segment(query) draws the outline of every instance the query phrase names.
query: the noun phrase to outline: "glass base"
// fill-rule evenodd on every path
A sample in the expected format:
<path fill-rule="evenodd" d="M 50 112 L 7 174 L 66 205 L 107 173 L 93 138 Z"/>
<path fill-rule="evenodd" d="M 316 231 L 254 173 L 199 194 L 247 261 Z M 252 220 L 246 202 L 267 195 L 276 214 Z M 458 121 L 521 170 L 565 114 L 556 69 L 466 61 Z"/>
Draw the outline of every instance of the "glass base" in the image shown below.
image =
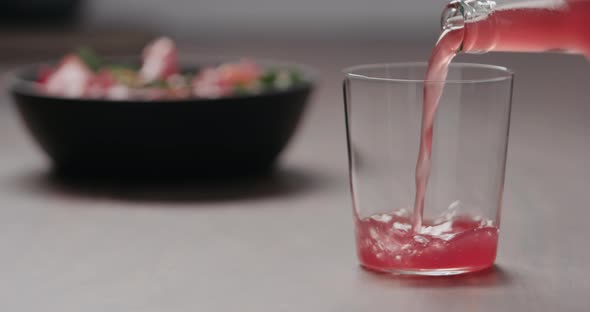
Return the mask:
<path fill-rule="evenodd" d="M 375 272 L 382 273 L 397 275 L 405 275 L 428 276 L 449 276 L 473 273 L 481 271 L 488 269 L 493 266 L 493 264 L 488 266 L 474 267 L 451 268 L 437 269 L 418 269 L 410 268 L 406 269 L 402 268 L 389 268 L 375 267 L 367 265 L 361 263 L 361 265 L 364 269 Z"/>

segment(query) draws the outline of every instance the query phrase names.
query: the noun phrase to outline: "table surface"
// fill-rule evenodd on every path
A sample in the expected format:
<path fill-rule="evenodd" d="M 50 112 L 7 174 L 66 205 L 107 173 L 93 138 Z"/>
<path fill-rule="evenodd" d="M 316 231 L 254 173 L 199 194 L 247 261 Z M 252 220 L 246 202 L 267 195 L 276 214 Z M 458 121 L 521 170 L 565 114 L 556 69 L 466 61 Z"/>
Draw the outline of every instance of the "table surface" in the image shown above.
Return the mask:
<path fill-rule="evenodd" d="M 590 67 L 582 57 L 559 55 L 493 54 L 480 56 L 462 56 L 462 60 L 506 65 L 517 71 L 499 253 L 495 269 L 484 273 L 451 278 L 413 278 L 371 274 L 358 267 L 354 252 L 350 197 L 347 183 L 345 138 L 339 69 L 357 63 L 418 60 L 428 57 L 429 45 L 399 45 L 374 42 L 292 42 L 251 44 L 207 43 L 187 45 L 196 53 L 208 55 L 248 55 L 292 60 L 311 64 L 321 70 L 320 84 L 298 133 L 282 157 L 280 169 L 273 177 L 263 180 L 233 182 L 205 187 L 196 185 L 70 185 L 51 177 L 47 160 L 27 135 L 4 93 L 0 104 L 0 309 L 7 311 L 113 312 L 118 311 L 408 311 L 588 311 L 590 307 L 590 250 L 586 239 L 590 239 L 589 176 L 590 94 L 588 90 Z"/>

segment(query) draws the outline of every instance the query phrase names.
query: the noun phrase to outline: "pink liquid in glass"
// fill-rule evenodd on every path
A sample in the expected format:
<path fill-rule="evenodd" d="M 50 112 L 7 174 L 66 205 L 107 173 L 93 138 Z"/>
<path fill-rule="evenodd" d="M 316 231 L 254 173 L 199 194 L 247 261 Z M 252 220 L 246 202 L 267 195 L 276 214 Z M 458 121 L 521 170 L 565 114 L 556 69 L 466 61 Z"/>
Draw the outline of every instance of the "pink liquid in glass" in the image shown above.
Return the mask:
<path fill-rule="evenodd" d="M 416 190 L 413 216 L 401 211 L 356 220 L 358 253 L 362 264 L 369 269 L 403 272 L 440 271 L 442 275 L 446 271 L 477 271 L 491 266 L 495 262 L 499 228 L 493 221 L 471 216 L 454 216 L 444 220 L 423 221 L 424 200 L 430 172 L 434 123 L 435 114 L 444 86 L 440 81 L 446 80 L 449 64 L 458 52 L 488 52 L 493 51 L 538 52 L 558 50 L 590 56 L 590 0 L 570 0 L 561 8 L 542 8 L 526 7 L 497 10 L 483 19 L 465 23 L 463 28 L 445 30 L 431 53 L 426 81 L 438 81 L 425 84 L 419 153 L 416 168 Z"/>
<path fill-rule="evenodd" d="M 432 275 L 434 270 L 443 275 L 447 272 L 453 272 L 462 271 L 467 272 L 485 269 L 493 264 L 496 255 L 498 236 L 498 229 L 491 221 L 467 216 L 463 216 L 425 222 L 418 234 L 413 230 L 409 212 L 401 210 L 390 214 L 377 215 L 361 220 L 357 219 L 356 230 L 358 254 L 362 265 L 370 269 L 418 273 L 422 271 L 429 271 Z"/>

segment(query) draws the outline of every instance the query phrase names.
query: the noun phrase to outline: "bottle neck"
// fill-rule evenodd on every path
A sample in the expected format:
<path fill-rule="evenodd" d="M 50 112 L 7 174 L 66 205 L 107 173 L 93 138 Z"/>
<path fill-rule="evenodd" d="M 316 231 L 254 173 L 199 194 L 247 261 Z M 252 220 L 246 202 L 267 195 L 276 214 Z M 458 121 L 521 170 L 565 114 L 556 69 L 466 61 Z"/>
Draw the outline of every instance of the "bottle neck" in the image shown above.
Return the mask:
<path fill-rule="evenodd" d="M 497 1 L 485 0 L 452 0 L 443 11 L 441 18 L 441 26 L 443 30 L 449 30 L 461 28 L 465 27 L 465 23 L 487 18 L 496 9 Z"/>
<path fill-rule="evenodd" d="M 558 9 L 568 5 L 568 0 L 452 0 L 443 11 L 442 20 L 443 29 L 448 18 L 462 17 L 463 22 L 472 22 L 486 18 L 496 10 L 505 10 L 529 8 L 548 9 Z"/>
<path fill-rule="evenodd" d="M 469 27 L 470 29 L 466 29 L 472 23 L 479 20 L 485 20 L 492 14 L 495 9 L 496 3 L 495 1 L 482 0 L 478 1 L 474 0 L 452 0 L 443 11 L 441 18 L 441 27 L 443 32 L 443 36 L 450 32 L 460 33 L 463 37 L 463 41 L 457 53 L 463 52 L 474 53 L 484 53 L 490 51 L 487 48 L 482 51 L 474 51 L 470 45 L 465 35 L 467 31 L 473 32 L 473 27 Z"/>

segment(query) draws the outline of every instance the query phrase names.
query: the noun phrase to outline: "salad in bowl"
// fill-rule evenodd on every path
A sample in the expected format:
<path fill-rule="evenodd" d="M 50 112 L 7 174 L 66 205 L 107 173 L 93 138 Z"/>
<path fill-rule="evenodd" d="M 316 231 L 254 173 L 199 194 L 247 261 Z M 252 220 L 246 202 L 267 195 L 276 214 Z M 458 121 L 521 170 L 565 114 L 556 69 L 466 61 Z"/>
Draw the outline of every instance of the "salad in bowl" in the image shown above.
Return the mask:
<path fill-rule="evenodd" d="M 302 82 L 302 75 L 297 69 L 287 68 L 265 68 L 253 60 L 243 59 L 231 62 L 223 62 L 198 68 L 182 68 L 179 63 L 179 58 L 176 44 L 169 38 L 164 37 L 154 40 L 145 47 L 139 64 L 109 61 L 88 48 L 82 48 L 65 56 L 55 66 L 45 65 L 40 69 L 36 80 L 42 92 L 50 95 L 73 98 L 111 99 L 115 100 L 138 99 L 158 99 L 217 98 L 240 95 L 255 95 L 266 91 L 287 89 Z"/>
<path fill-rule="evenodd" d="M 249 59 L 217 60 L 193 58 L 190 62 L 181 62 L 175 43 L 167 38 L 159 38 L 147 45 L 138 58 L 123 58 L 101 57 L 89 49 L 80 49 L 56 62 L 23 67 L 12 74 L 11 94 L 26 127 L 34 139 L 51 160 L 52 166 L 57 172 L 70 175 L 119 177 L 174 176 L 206 177 L 213 176 L 236 176 L 266 172 L 276 164 L 278 157 L 296 131 L 311 93 L 314 88 L 313 71 L 306 66 L 289 63 Z"/>

